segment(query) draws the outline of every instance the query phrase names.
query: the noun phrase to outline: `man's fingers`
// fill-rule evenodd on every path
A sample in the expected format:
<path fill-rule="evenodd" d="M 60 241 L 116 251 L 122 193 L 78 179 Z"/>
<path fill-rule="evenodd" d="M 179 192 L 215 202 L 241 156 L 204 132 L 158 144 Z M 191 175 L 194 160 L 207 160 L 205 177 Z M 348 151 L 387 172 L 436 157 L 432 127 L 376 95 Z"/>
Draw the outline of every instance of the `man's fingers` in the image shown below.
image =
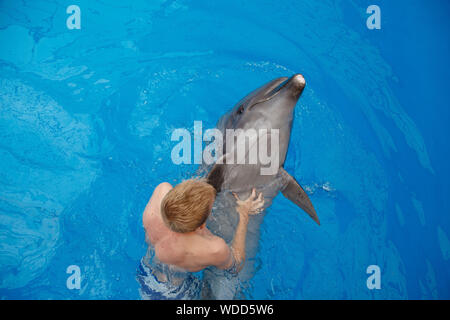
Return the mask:
<path fill-rule="evenodd" d="M 258 197 L 257 200 L 260 201 L 263 199 L 263 197 L 262 199 L 263 195 L 262 192 L 261 192 Z"/>
<path fill-rule="evenodd" d="M 254 208 L 251 212 L 250 214 L 253 215 L 255 215 L 263 211 L 263 208 Z"/>
<path fill-rule="evenodd" d="M 263 192 L 257 193 L 256 188 L 252 188 L 252 191 L 250 196 L 244 201 L 241 200 L 235 192 L 231 192 L 235 198 L 238 206 L 247 206 L 250 214 L 254 214 L 259 213 L 263 210 L 264 202 L 265 204 L 264 197 L 262 193 Z"/>

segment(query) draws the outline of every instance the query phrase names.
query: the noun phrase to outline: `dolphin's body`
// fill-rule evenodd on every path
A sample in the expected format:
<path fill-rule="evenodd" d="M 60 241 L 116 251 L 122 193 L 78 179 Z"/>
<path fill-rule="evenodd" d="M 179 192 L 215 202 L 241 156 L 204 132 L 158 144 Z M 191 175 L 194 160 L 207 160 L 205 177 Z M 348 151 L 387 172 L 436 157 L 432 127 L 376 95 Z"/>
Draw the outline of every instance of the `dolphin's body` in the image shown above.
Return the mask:
<path fill-rule="evenodd" d="M 224 137 L 222 163 L 217 162 L 211 167 L 204 167 L 208 172 L 207 181 L 214 186 L 218 192 L 211 217 L 208 221 L 208 228 L 231 244 L 239 218 L 235 210 L 236 203 L 230 191 L 235 192 L 242 199 L 246 199 L 254 188 L 263 193 L 265 200 L 265 208 L 269 207 L 274 197 L 282 190 L 283 195 L 300 207 L 307 213 L 319 224 L 319 220 L 312 204 L 307 195 L 295 179 L 283 169 L 285 159 L 289 144 L 293 118 L 293 110 L 305 86 L 305 81 L 302 75 L 297 74 L 289 78 L 283 77 L 271 81 L 246 96 L 228 113 L 219 120 L 217 127 L 225 137 L 226 129 L 253 129 L 263 134 L 258 134 L 256 140 L 249 141 L 246 147 L 245 159 L 244 164 L 231 164 L 230 158 L 239 157 L 236 147 L 228 148 Z M 204 276 L 203 298 L 211 299 L 232 299 L 237 297 L 239 282 L 243 284 L 253 276 L 259 237 L 259 228 L 265 214 L 264 212 L 258 215 L 250 217 L 246 241 L 246 260 L 244 268 L 237 277 L 230 276 L 227 272 L 213 268 L 205 269 Z M 264 138 L 270 155 L 271 149 L 271 141 L 277 138 L 271 129 L 278 129 L 279 135 L 278 162 L 274 173 L 262 174 L 261 169 L 270 165 L 263 165 L 258 157 L 257 162 L 251 165 L 249 159 L 252 148 L 259 148 L 258 142 Z"/>

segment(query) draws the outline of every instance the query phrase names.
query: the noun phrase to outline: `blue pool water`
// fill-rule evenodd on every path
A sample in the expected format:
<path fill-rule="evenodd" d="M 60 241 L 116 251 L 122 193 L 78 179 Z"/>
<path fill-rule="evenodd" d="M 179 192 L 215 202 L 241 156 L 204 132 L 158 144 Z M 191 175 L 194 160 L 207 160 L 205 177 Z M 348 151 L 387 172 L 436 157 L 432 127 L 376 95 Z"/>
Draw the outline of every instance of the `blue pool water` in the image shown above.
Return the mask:
<path fill-rule="evenodd" d="M 203 121 L 204 127 L 212 128 L 220 116 L 248 92 L 275 77 L 303 73 L 308 84 L 296 108 L 291 143 L 285 167 L 303 184 L 316 208 L 322 223 L 320 227 L 282 196 L 276 198 L 264 221 L 256 271 L 247 299 L 450 299 L 450 196 L 449 99 L 449 2 L 445 0 L 353 1 L 189 1 L 185 0 L 119 1 L 24 1 L 2 0 L 0 6 L 0 297 L 6 299 L 139 299 L 136 269 L 146 250 L 140 216 L 154 187 L 162 181 L 175 183 L 191 176 L 197 167 L 171 163 L 170 152 L 175 143 L 169 139 L 173 128 L 192 128 L 195 119 Z M 366 8 L 373 3 L 381 7 L 381 30 L 368 30 Z M 81 8 L 81 30 L 68 30 L 66 8 L 73 3 Z M 81 267 L 81 290 L 68 290 L 66 268 L 72 264 Z M 381 272 L 381 290 L 369 290 L 366 285 L 368 265 L 379 265 Z"/>

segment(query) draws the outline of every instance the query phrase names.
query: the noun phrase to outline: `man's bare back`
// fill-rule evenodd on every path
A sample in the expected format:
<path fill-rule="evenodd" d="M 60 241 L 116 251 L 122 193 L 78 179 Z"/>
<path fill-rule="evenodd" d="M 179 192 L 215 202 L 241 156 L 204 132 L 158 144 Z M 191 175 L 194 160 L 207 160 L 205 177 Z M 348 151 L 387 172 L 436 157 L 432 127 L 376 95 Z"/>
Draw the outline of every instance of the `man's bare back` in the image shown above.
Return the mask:
<path fill-rule="evenodd" d="M 215 236 L 207 229 L 205 225 L 192 232 L 184 233 L 178 233 L 169 229 L 164 222 L 161 215 L 161 203 L 164 197 L 173 187 L 168 183 L 164 182 L 157 186 L 146 207 L 143 216 L 143 223 L 146 234 L 146 241 L 154 247 L 156 255 L 161 262 L 181 268 L 190 272 L 196 272 L 210 266 L 215 266 L 221 269 L 225 269 L 230 268 L 233 262 L 231 250 L 222 238 Z"/>

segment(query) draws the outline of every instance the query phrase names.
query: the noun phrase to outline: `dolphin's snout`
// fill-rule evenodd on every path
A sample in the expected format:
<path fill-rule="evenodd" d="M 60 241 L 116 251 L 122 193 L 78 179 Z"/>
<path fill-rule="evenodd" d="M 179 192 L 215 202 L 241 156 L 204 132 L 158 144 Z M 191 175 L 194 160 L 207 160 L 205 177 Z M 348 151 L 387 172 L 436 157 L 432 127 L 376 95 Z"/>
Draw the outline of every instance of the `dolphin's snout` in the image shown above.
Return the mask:
<path fill-rule="evenodd" d="M 303 76 L 304 75 L 299 74 L 295 74 L 297 75 L 294 75 L 292 80 L 296 82 L 299 86 L 304 87 L 306 84 L 306 82 Z"/>
<path fill-rule="evenodd" d="M 306 84 L 306 82 L 302 74 L 296 74 L 289 78 L 286 84 L 286 88 L 288 92 L 289 92 L 297 99 L 299 98 Z"/>
<path fill-rule="evenodd" d="M 299 74 L 294 74 L 289 80 L 289 81 L 293 87 L 300 89 L 302 89 L 305 87 L 306 83 L 305 79 L 304 79 L 303 75 Z"/>

